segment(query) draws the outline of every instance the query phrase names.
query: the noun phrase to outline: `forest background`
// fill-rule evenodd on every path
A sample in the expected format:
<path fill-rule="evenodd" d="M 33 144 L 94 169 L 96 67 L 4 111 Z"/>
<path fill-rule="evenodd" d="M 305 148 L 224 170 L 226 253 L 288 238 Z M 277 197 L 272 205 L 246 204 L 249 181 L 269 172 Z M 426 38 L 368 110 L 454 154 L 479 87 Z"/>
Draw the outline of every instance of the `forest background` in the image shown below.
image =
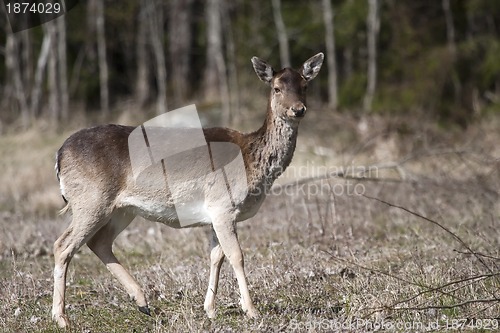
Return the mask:
<path fill-rule="evenodd" d="M 117 238 L 113 250 L 143 288 L 154 316 L 142 315 L 92 252 L 84 246 L 72 261 L 68 272 L 67 311 L 75 331 L 90 332 L 222 332 L 339 331 L 338 326 L 354 332 L 381 329 L 404 331 L 495 331 L 500 323 L 500 1 L 488 0 L 232 0 L 91 0 L 85 1 L 67 0 L 65 5 L 74 5 L 65 15 L 30 29 L 13 32 L 3 5 L 0 11 L 0 332 L 58 332 L 50 317 L 52 297 L 53 244 L 70 222 L 72 216 L 56 214 L 64 205 L 54 171 L 54 154 L 69 135 L 84 127 L 111 122 L 136 126 L 164 112 L 195 103 L 204 126 L 225 126 L 248 132 L 258 129 L 264 118 L 269 88 L 256 77 L 249 60 L 256 55 L 276 67 L 296 67 L 318 52 L 326 53 L 323 67 L 308 89 L 308 113 L 301 122 L 294 159 L 256 215 L 237 227 L 252 297 L 262 316 L 254 320 L 246 319 L 238 304 L 237 284 L 229 264 L 223 266 L 217 300 L 217 318 L 209 320 L 202 309 L 209 271 L 207 228 L 176 230 L 138 218 Z"/>
<path fill-rule="evenodd" d="M 325 105 L 322 111 L 335 110 L 341 112 L 397 114 L 422 116 L 443 123 L 464 126 L 488 112 L 498 112 L 500 100 L 500 42 L 498 36 L 500 27 L 500 2 L 484 0 L 396 1 L 363 0 L 271 1 L 178 0 L 166 1 L 144 0 L 102 1 L 91 0 L 78 3 L 66 15 L 40 26 L 12 34 L 5 12 L 0 18 L 0 54 L 4 60 L 0 62 L 0 121 L 4 127 L 17 122 L 26 127 L 41 118 L 50 118 L 55 122 L 71 118 L 75 112 L 107 114 L 121 109 L 124 101 L 133 102 L 137 108 L 153 105 L 159 113 L 195 102 L 219 107 L 225 123 L 242 121 L 251 108 L 255 93 L 255 79 L 250 66 L 250 57 L 257 55 L 277 67 L 299 66 L 304 59 L 320 51 L 326 54 L 324 73 L 315 83 L 310 99 Z"/>

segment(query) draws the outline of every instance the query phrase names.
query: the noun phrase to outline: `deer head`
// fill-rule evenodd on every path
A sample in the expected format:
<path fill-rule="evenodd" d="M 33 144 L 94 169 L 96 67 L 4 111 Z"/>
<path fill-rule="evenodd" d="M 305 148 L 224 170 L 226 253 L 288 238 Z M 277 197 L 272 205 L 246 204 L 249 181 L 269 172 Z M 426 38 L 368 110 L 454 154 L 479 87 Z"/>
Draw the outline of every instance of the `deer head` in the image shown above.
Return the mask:
<path fill-rule="evenodd" d="M 322 65 L 324 57 L 323 53 L 319 53 L 310 58 L 297 70 L 290 68 L 286 68 L 276 72 L 268 63 L 257 57 L 252 58 L 253 67 L 260 80 L 272 87 L 269 98 L 269 106 L 274 117 L 278 117 L 288 122 L 297 122 L 306 115 L 306 92 L 308 82 L 316 77 Z"/>

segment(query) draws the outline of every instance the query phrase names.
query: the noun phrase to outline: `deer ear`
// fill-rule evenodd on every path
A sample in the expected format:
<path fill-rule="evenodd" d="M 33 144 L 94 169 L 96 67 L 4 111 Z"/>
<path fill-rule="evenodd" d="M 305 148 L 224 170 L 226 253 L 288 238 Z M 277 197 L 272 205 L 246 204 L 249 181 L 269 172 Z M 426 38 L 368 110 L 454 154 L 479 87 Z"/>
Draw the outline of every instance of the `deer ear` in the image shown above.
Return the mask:
<path fill-rule="evenodd" d="M 306 61 L 304 63 L 299 71 L 306 80 L 309 81 L 315 78 L 317 75 L 322 65 L 324 58 L 324 54 L 320 52 Z"/>
<path fill-rule="evenodd" d="M 261 59 L 257 57 L 253 56 L 251 60 L 255 71 L 260 80 L 264 82 L 269 85 L 271 84 L 271 81 L 275 73 L 274 69 L 267 63 Z"/>

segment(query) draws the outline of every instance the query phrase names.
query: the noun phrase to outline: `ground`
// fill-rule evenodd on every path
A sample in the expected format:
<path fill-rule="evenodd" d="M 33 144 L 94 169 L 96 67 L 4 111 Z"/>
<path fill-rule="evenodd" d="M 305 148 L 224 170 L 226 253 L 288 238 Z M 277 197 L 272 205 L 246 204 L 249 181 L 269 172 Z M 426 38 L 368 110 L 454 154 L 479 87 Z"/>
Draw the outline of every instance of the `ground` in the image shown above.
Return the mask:
<path fill-rule="evenodd" d="M 494 117 L 479 120 L 467 129 L 441 127 L 427 120 L 323 113 L 319 110 L 306 115 L 299 134 L 299 142 L 293 163 L 255 217 L 238 225 L 239 237 L 244 254 L 251 295 L 261 315 L 258 319 L 247 319 L 240 310 L 237 283 L 228 262 L 223 265 L 215 319 L 208 319 L 202 308 L 208 280 L 208 238 L 206 228 L 177 230 L 137 218 L 118 238 L 114 248 L 117 256 L 144 288 L 152 310 L 152 317 L 140 313 L 121 287 L 88 248 L 83 248 L 72 260 L 68 274 L 67 311 L 75 332 L 296 332 L 367 331 L 496 331 L 500 324 L 500 185 L 500 121 Z M 0 137 L 1 168 L 0 211 L 0 332 L 59 332 L 50 317 L 52 294 L 53 242 L 70 222 L 71 215 L 59 216 L 56 211 L 63 206 L 53 168 L 53 154 L 73 129 L 53 130 L 44 127 L 6 133 Z"/>

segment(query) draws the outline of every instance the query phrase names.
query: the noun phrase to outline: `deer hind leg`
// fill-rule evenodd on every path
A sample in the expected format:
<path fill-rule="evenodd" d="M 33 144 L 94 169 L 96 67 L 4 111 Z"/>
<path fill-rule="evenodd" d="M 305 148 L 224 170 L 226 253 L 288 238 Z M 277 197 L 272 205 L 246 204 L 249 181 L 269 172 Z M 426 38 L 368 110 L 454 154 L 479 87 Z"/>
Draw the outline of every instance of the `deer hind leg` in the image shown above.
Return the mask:
<path fill-rule="evenodd" d="M 144 294 L 140 286 L 121 264 L 117 259 L 112 251 L 112 245 L 117 236 L 129 225 L 136 215 L 126 213 L 122 211 L 117 211 L 111 218 L 110 222 L 100 229 L 87 243 L 88 247 L 93 251 L 123 286 L 132 299 L 135 301 L 140 311 L 150 316 L 150 311 Z"/>
<path fill-rule="evenodd" d="M 242 308 L 246 315 L 252 318 L 258 317 L 259 313 L 255 308 L 250 297 L 246 278 L 244 270 L 244 261 L 239 242 L 237 237 L 235 224 L 232 220 L 224 218 L 218 218 L 213 224 L 213 228 L 216 234 L 223 252 L 228 259 L 235 273 L 238 283 L 240 291 Z"/>
<path fill-rule="evenodd" d="M 211 246 L 210 259 L 210 274 L 208 288 L 204 304 L 204 308 L 209 318 L 215 318 L 215 297 L 217 293 L 219 278 L 220 270 L 224 260 L 224 252 L 223 252 L 216 235 L 214 230 L 212 227 L 211 234 L 211 241 L 210 248 Z"/>
<path fill-rule="evenodd" d="M 73 208 L 73 218 L 71 224 L 56 241 L 54 244 L 54 259 L 55 263 L 54 270 L 54 291 L 53 298 L 52 317 L 60 327 L 65 327 L 69 326 L 69 320 L 65 313 L 64 307 L 65 303 L 66 278 L 68 266 L 74 255 L 80 248 L 84 244 L 107 222 L 105 213 L 86 214 L 86 210 Z"/>

